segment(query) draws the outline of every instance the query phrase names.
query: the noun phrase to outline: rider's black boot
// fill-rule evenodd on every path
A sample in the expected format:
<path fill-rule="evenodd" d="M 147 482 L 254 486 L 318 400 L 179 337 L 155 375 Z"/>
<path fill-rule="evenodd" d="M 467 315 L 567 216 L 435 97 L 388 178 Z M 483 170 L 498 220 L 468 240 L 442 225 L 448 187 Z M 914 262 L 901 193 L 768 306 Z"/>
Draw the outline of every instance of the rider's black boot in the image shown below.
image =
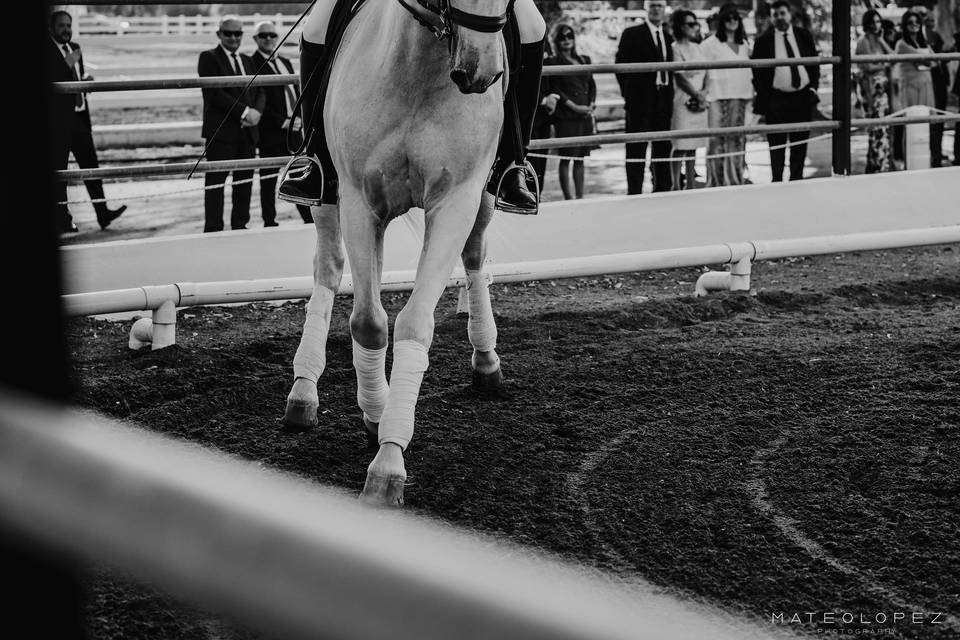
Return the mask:
<path fill-rule="evenodd" d="M 531 136 L 534 118 L 540 101 L 540 83 L 545 45 L 544 39 L 533 43 L 521 44 L 520 65 L 517 80 L 508 88 L 508 92 L 515 92 L 516 116 L 512 116 L 510 107 L 504 111 L 506 118 L 518 117 L 520 125 L 521 150 L 516 148 L 513 122 L 505 122 L 497 154 L 498 158 L 487 190 L 498 196 L 502 209 L 517 213 L 536 214 L 538 209 L 538 194 L 531 187 L 525 160 Z M 502 174 L 510 164 L 520 158 L 524 160 L 520 167 L 512 169 L 506 176 Z M 507 95 L 507 106 L 515 98 Z"/>
<path fill-rule="evenodd" d="M 323 202 L 335 204 L 337 200 L 337 184 L 327 148 L 322 123 L 322 111 L 317 109 L 323 72 L 325 45 L 312 43 L 301 38 L 300 46 L 301 109 L 305 142 L 304 156 L 317 158 L 323 166 L 323 171 L 313 162 L 309 162 L 305 171 L 299 177 L 288 177 L 279 185 L 278 198 L 301 205 L 318 206 Z"/>

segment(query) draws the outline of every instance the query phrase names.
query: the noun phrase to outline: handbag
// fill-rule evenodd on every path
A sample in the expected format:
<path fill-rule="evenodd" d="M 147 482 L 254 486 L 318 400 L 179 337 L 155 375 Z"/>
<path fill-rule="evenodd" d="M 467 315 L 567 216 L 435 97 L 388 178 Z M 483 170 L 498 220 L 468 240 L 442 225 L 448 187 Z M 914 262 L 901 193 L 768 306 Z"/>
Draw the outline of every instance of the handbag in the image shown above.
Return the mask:
<path fill-rule="evenodd" d="M 686 108 L 690 111 L 694 113 L 701 113 L 707 109 L 706 103 L 700 101 L 693 97 L 691 97 L 684 103 Z"/>

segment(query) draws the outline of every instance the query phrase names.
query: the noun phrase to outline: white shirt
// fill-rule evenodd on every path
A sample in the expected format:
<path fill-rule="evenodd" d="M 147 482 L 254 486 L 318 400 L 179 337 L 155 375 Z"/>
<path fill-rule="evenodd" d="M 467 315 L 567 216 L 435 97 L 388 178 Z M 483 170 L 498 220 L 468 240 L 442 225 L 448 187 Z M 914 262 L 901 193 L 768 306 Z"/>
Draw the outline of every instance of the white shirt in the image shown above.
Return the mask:
<path fill-rule="evenodd" d="M 708 100 L 737 99 L 751 99 L 753 95 L 752 74 L 749 68 L 737 69 L 711 69 L 707 70 L 706 89 Z M 701 50 L 706 60 L 749 60 L 750 52 L 749 47 L 746 43 L 738 44 L 738 51 L 734 52 L 726 42 L 721 42 L 716 36 L 710 36 L 705 39 L 701 45 Z"/>
<path fill-rule="evenodd" d="M 221 43 L 220 47 L 227 56 L 229 64 L 235 75 L 238 67 L 239 69 L 239 75 L 245 76 L 246 74 L 241 56 L 238 52 L 229 52 Z M 249 112 L 250 107 L 245 107 L 241 113 L 241 120 L 243 120 Z M 236 60 L 236 65 L 233 61 Z"/>
<path fill-rule="evenodd" d="M 226 53 L 229 63 L 235 74 L 236 74 L 236 68 L 239 68 L 239 75 L 247 75 L 244 68 L 243 62 L 239 53 L 229 51 L 221 45 L 221 49 Z"/>
<path fill-rule="evenodd" d="M 662 26 L 654 26 L 651 22 L 647 21 L 646 23 L 651 34 L 652 40 L 655 45 L 657 44 L 657 39 L 658 33 L 660 40 L 660 52 L 662 60 L 666 61 L 667 59 L 666 41 Z M 659 71 L 657 72 L 656 81 L 657 86 L 666 86 L 668 83 L 666 72 Z"/>
<path fill-rule="evenodd" d="M 804 66 L 796 67 L 800 74 L 800 88 L 793 87 L 791 68 L 786 66 L 777 66 L 774 72 L 773 88 L 785 92 L 792 92 L 800 90 L 809 85 L 809 76 Z M 789 41 L 795 57 L 801 57 L 792 25 L 786 32 L 774 29 L 775 59 L 788 59 L 785 38 Z"/>
<path fill-rule="evenodd" d="M 68 43 L 59 43 L 51 37 L 51 39 L 55 44 L 66 62 L 66 55 L 72 51 Z M 75 105 L 75 112 L 82 112 L 86 110 L 87 106 L 85 94 L 79 92 L 80 99 L 80 103 Z M 82 80 L 79 63 L 79 59 L 73 66 L 75 77 Z"/>
<path fill-rule="evenodd" d="M 291 85 L 285 85 L 283 94 L 285 101 L 287 118 L 291 117 L 293 113 L 293 103 L 291 100 L 293 91 Z M 283 75 L 287 73 L 285 69 L 281 70 L 279 62 L 274 58 L 267 58 L 267 63 L 276 75 Z"/>

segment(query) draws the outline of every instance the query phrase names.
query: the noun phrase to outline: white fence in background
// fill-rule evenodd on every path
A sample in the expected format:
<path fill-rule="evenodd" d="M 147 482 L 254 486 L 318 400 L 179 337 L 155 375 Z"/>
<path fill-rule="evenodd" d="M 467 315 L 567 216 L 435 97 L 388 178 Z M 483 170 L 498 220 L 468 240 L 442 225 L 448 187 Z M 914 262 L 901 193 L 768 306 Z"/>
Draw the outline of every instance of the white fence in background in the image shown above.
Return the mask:
<path fill-rule="evenodd" d="M 113 35 L 117 36 L 154 35 L 160 36 L 179 35 L 209 35 L 216 31 L 221 16 L 186 15 L 170 16 L 109 16 L 101 14 L 87 14 L 75 16 L 73 28 L 74 38 L 95 35 Z M 262 20 L 271 20 L 282 34 L 297 21 L 299 15 L 287 15 L 279 14 L 256 14 L 239 16 L 245 31 L 252 33 L 254 26 Z M 299 33 L 299 28 L 294 33 Z"/>

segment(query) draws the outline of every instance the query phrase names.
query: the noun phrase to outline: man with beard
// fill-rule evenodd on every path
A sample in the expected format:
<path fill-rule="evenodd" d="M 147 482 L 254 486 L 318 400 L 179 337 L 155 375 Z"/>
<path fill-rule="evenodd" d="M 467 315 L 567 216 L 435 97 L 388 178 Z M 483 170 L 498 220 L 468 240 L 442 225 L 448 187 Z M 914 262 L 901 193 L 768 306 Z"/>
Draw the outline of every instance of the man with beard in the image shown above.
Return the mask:
<path fill-rule="evenodd" d="M 80 168 L 98 168 L 99 164 L 93 137 L 88 101 L 85 93 L 63 94 L 54 94 L 51 117 L 51 136 L 54 146 L 55 169 L 60 170 L 66 169 L 71 151 Z M 80 46 L 72 41 L 72 16 L 65 11 L 54 11 L 49 18 L 49 31 L 50 39 L 47 58 L 48 76 L 52 82 L 65 82 L 94 79 L 85 70 Z M 100 227 L 104 229 L 125 211 L 126 204 L 112 210 L 106 204 L 102 179 L 85 180 L 85 185 L 93 204 Z M 79 231 L 66 204 L 57 204 L 60 231 L 64 233 L 74 233 Z M 67 199 L 66 183 L 57 181 L 54 195 L 58 203 L 65 203 Z"/>
<path fill-rule="evenodd" d="M 803 122 L 809 121 L 818 101 L 817 90 L 819 84 L 820 68 L 817 64 L 757 68 L 753 69 L 753 82 L 756 95 L 754 107 L 754 112 L 764 117 L 767 124 L 777 124 Z M 791 4 L 786 0 L 777 0 L 770 5 L 773 27 L 757 38 L 752 58 L 787 60 L 791 58 L 817 56 L 818 52 L 812 34 L 805 29 L 793 25 L 793 14 Z M 791 147 L 789 164 L 791 181 L 802 179 L 807 147 L 805 141 L 809 136 L 808 130 L 786 133 L 767 134 L 770 151 L 772 178 L 774 182 L 782 181 L 786 159 L 786 149 L 782 147 L 789 140 Z"/>

